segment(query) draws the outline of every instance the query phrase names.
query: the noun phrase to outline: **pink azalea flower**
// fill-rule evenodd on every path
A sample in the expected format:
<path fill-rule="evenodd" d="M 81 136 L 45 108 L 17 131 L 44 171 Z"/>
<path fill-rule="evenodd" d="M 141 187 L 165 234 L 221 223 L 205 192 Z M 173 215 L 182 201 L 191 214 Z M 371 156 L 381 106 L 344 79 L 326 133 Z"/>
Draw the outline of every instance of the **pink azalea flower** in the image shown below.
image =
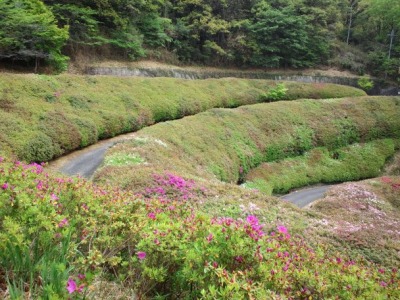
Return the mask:
<path fill-rule="evenodd" d="M 146 257 L 146 252 L 138 252 L 136 253 L 139 260 L 144 260 Z"/>
<path fill-rule="evenodd" d="M 40 182 L 37 184 L 37 189 L 40 190 L 43 188 L 43 184 L 42 181 L 38 181 Z"/>
<path fill-rule="evenodd" d="M 76 283 L 73 279 L 69 278 L 67 284 L 67 289 L 69 293 L 70 294 L 75 293 L 73 292 L 77 291 L 77 287 Z"/>
<path fill-rule="evenodd" d="M 286 265 L 281 269 L 285 272 L 288 270 L 289 266 L 287 265 Z"/>
<path fill-rule="evenodd" d="M 287 228 L 284 226 L 279 226 L 277 227 L 278 231 L 279 232 L 285 234 L 289 233 L 288 232 Z"/>
<path fill-rule="evenodd" d="M 253 215 L 249 215 L 246 219 L 247 222 L 251 224 L 258 225 L 259 221 L 257 217 Z"/>
<path fill-rule="evenodd" d="M 213 235 L 210 233 L 207 238 L 206 238 L 208 242 L 211 242 L 213 239 Z"/>
<path fill-rule="evenodd" d="M 78 274 L 78 278 L 81 280 L 85 279 L 87 277 L 83 274 Z"/>
<path fill-rule="evenodd" d="M 7 182 L 2 185 L 2 189 L 4 190 L 8 189 L 9 185 Z"/>
<path fill-rule="evenodd" d="M 242 263 L 244 260 L 242 256 L 237 256 L 236 258 L 235 256 L 235 261 L 239 262 L 237 263 Z"/>
<path fill-rule="evenodd" d="M 68 221 L 65 217 L 58 225 L 59 228 L 62 228 L 68 225 Z"/>
<path fill-rule="evenodd" d="M 157 219 L 156 218 L 156 217 L 155 213 L 152 212 L 148 214 L 148 217 L 153 220 Z"/>

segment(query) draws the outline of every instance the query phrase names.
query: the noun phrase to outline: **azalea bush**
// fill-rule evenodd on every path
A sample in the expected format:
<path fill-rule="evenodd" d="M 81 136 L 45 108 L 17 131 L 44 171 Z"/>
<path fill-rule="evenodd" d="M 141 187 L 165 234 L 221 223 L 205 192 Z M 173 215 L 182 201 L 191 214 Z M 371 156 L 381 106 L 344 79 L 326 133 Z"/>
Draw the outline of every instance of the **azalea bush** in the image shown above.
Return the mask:
<path fill-rule="evenodd" d="M 198 298 L 210 299 L 221 298 L 235 299 L 290 298 L 323 298 L 338 297 L 342 299 L 359 298 L 381 299 L 400 297 L 398 286 L 399 274 L 396 269 L 384 269 L 365 262 L 351 260 L 338 253 L 333 255 L 324 245 L 314 248 L 310 247 L 301 236 L 291 235 L 291 228 L 282 222 L 263 224 L 258 216 L 252 213 L 238 219 L 225 216 L 212 217 L 198 209 L 201 204 L 201 194 L 205 191 L 195 182 L 170 174 L 154 175 L 154 185 L 140 193 L 123 192 L 117 188 L 109 186 L 96 186 L 80 178 L 70 179 L 46 174 L 41 165 L 6 161 L 0 158 L 0 296 L 15 298 L 23 297 L 60 299 L 71 298 L 76 299 L 95 298 L 96 281 L 116 282 L 130 290 L 134 289 L 139 298 L 173 298 L 177 299 Z"/>
<path fill-rule="evenodd" d="M 235 107 L 259 102 L 258 96 L 276 86 L 276 81 L 232 78 L 199 80 L 187 80 L 172 78 L 146 78 L 99 76 L 81 76 L 66 74 L 55 76 L 40 75 L 0 74 L 0 130 L 7 134 L 0 134 L 0 155 L 14 156 L 26 161 L 48 161 L 69 152 L 94 143 L 98 140 L 137 130 L 161 121 L 178 119 L 217 107 Z M 328 84 L 317 94 L 318 98 L 336 98 L 348 96 L 362 96 L 366 93 L 358 88 Z M 282 99 L 291 100 L 310 97 L 316 93 L 313 84 L 293 82 L 286 82 L 288 91 Z"/>

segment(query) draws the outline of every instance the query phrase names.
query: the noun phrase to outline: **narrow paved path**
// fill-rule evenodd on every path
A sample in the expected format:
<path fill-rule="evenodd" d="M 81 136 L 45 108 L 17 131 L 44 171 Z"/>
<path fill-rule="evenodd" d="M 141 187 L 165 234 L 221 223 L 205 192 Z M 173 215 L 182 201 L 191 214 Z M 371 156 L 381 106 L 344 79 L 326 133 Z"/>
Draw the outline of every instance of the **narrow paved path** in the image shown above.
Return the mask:
<path fill-rule="evenodd" d="M 101 164 L 103 162 L 106 151 L 116 143 L 134 138 L 135 133 L 128 133 L 106 140 L 100 141 L 95 144 L 80 150 L 78 150 L 59 158 L 49 163 L 47 168 L 54 171 L 57 171 L 70 176 L 77 175 L 87 178 L 90 178 Z"/>
<path fill-rule="evenodd" d="M 332 185 L 317 185 L 319 186 L 315 186 L 302 189 L 292 192 L 286 195 L 280 197 L 281 199 L 286 200 L 296 205 L 301 208 L 305 207 L 306 206 L 316 200 L 323 198 L 326 192 Z"/>

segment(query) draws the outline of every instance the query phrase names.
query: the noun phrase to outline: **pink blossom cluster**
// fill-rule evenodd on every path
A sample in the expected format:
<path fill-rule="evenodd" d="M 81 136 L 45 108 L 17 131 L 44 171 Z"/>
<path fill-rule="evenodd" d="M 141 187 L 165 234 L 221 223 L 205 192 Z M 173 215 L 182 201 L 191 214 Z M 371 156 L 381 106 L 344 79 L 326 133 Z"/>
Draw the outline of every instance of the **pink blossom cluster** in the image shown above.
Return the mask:
<path fill-rule="evenodd" d="M 193 180 L 187 180 L 179 176 L 172 174 L 168 173 L 164 175 L 160 175 L 156 174 L 153 177 L 154 185 L 146 189 L 142 194 L 146 197 L 157 197 L 172 198 L 182 200 L 190 200 L 195 198 L 199 195 L 204 194 L 205 189 L 197 186 Z"/>

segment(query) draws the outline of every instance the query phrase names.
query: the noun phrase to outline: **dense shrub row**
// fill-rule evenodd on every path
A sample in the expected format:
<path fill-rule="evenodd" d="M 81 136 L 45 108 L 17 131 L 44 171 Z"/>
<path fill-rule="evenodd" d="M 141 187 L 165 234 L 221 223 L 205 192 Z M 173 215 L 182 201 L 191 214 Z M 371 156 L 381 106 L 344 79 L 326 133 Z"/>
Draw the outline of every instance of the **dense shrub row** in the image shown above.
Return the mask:
<path fill-rule="evenodd" d="M 333 153 L 337 149 L 355 143 L 361 143 L 384 138 L 400 138 L 400 97 L 361 97 L 356 98 L 321 100 L 305 100 L 244 106 L 236 109 L 216 109 L 180 120 L 155 125 L 138 132 L 136 139 L 119 145 L 110 150 L 109 155 L 121 154 L 134 154 L 142 159 L 144 163 L 133 166 L 107 166 L 98 172 L 96 179 L 118 182 L 122 186 L 134 189 L 145 183 L 151 174 L 165 171 L 208 179 L 214 178 L 227 182 L 243 182 L 250 170 L 264 162 L 271 162 L 290 157 L 299 156 L 316 147 L 324 147 Z M 363 168 L 353 171 L 352 178 L 362 178 Z M 342 179 L 335 175 L 335 181 L 347 180 L 348 176 L 344 174 Z M 372 160 L 376 159 L 365 153 L 364 159 Z M 385 157 L 392 151 L 386 151 Z"/>
<path fill-rule="evenodd" d="M 275 94 L 278 89 L 274 81 L 234 79 L 212 79 L 192 81 L 170 78 L 123 78 L 63 75 L 57 76 L 1 74 L 0 82 L 0 153 L 16 155 L 20 159 L 28 161 L 47 161 L 78 148 L 93 144 L 99 139 L 111 137 L 122 133 L 134 131 L 157 122 L 175 119 L 207 110 L 216 107 L 236 107 L 241 105 L 273 100 L 308 98 L 326 98 L 364 95 L 363 91 L 354 88 L 327 84 L 309 84 L 289 82 L 285 83 L 287 91 L 280 93 L 278 99 Z"/>
<path fill-rule="evenodd" d="M 399 271 L 394 268 L 383 268 L 327 251 L 326 246 L 310 247 L 301 237 L 291 235 L 291 227 L 282 223 L 262 224 L 257 216 L 250 214 L 241 219 L 233 219 L 223 215 L 212 218 L 196 209 L 205 190 L 195 182 L 170 174 L 155 176 L 149 186 L 136 194 L 121 191 L 115 187 L 99 187 L 80 179 L 57 178 L 44 173 L 42 166 L 35 164 L 28 165 L 18 162 L 13 163 L 0 159 L 0 297 L 7 296 L 11 298 L 76 299 L 97 298 L 111 289 L 113 280 L 140 298 L 209 299 L 284 299 L 288 298 L 305 299 L 315 298 L 322 299 L 334 298 L 347 299 L 395 299 L 399 297 Z M 109 294 L 108 298 L 124 298 L 119 294 Z"/>
<path fill-rule="evenodd" d="M 374 141 L 364 144 L 355 144 L 334 150 L 330 151 L 325 148 L 316 148 L 306 152 L 303 156 L 285 159 L 277 162 L 265 163 L 251 170 L 246 177 L 246 186 L 255 188 L 268 194 L 275 193 L 284 193 L 295 188 L 317 183 L 328 183 L 359 180 L 365 178 L 377 177 L 381 172 L 386 161 L 390 157 L 395 153 L 395 145 L 392 139 Z"/>

